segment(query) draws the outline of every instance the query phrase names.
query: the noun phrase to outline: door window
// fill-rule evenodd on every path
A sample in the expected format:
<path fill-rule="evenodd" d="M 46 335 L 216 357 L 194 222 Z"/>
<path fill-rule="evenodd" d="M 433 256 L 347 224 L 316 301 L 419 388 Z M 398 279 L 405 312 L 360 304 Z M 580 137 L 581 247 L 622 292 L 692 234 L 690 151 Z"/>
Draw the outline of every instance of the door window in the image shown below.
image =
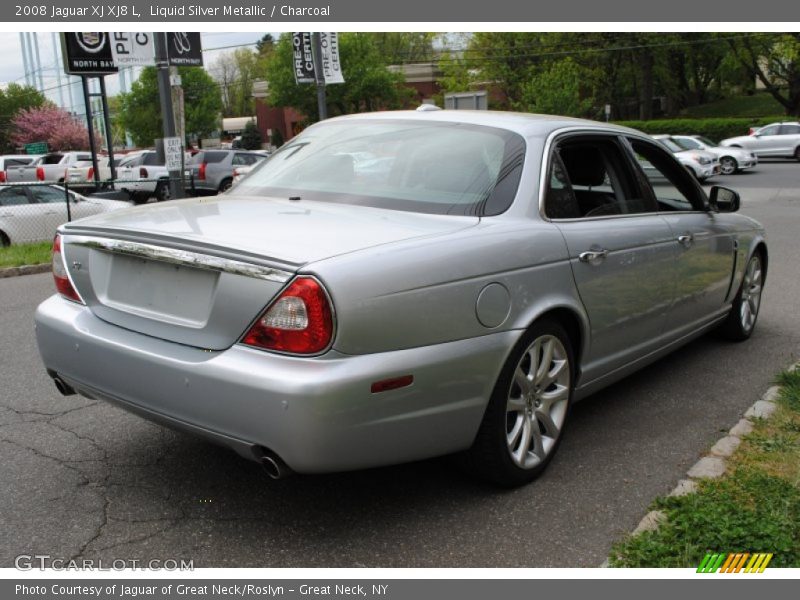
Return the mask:
<path fill-rule="evenodd" d="M 763 128 L 758 131 L 758 135 L 761 136 L 778 135 L 779 131 L 779 125 L 768 126 Z"/>
<path fill-rule="evenodd" d="M 583 137 L 560 142 L 551 163 L 550 180 L 545 203 L 545 214 L 550 218 L 585 218 L 655 212 L 655 206 L 651 198 L 643 197 L 635 178 L 628 167 L 624 153 L 615 139 L 604 137 Z"/>
<path fill-rule="evenodd" d="M 659 211 L 682 211 L 703 210 L 706 203 L 704 193 L 692 176 L 674 157 L 657 146 L 637 139 L 629 139 L 631 146 L 641 170 L 646 180 L 645 184 L 652 189 Z"/>
<path fill-rule="evenodd" d="M 24 189 L 19 187 L 14 187 L 10 188 L 7 188 L 0 190 L 0 206 L 14 206 L 18 205 L 29 204 L 29 200 Z"/>

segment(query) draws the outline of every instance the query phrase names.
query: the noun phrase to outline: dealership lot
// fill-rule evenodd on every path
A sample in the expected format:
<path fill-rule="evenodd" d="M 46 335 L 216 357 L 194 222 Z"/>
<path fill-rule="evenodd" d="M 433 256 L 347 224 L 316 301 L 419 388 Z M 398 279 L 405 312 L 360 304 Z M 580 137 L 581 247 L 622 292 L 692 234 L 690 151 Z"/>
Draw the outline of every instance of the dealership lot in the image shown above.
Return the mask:
<path fill-rule="evenodd" d="M 734 345 L 707 336 L 578 405 L 560 452 L 545 475 L 532 485 L 512 491 L 496 490 L 460 474 L 447 459 L 346 474 L 268 481 L 256 464 L 243 461 L 231 452 L 156 426 L 103 403 L 59 395 L 42 369 L 33 338 L 32 317 L 36 304 L 52 293 L 52 279 L 46 274 L 0 280 L 1 373 L 0 440 L 4 529 L 0 566 L 13 566 L 17 554 L 47 554 L 54 558 L 153 559 L 194 559 L 195 566 L 352 567 L 459 567 L 596 566 L 603 561 L 612 542 L 635 526 L 654 496 L 668 492 L 691 464 L 762 394 L 776 371 L 797 360 L 800 347 L 800 318 L 795 307 L 800 288 L 796 275 L 800 218 L 800 163 L 769 160 L 748 173 L 713 180 L 742 192 L 743 212 L 760 220 L 767 228 L 770 253 L 769 274 L 756 333 L 749 342 Z"/>

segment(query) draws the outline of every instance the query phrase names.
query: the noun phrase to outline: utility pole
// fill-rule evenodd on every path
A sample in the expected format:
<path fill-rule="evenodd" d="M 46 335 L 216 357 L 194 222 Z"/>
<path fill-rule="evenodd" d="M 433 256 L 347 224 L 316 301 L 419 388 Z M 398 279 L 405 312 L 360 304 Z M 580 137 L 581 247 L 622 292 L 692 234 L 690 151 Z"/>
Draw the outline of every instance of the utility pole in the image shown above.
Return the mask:
<path fill-rule="evenodd" d="M 319 32 L 312 32 L 312 51 L 317 91 L 318 108 L 319 118 L 320 121 L 327 119 L 327 105 L 324 72 L 322 62 L 322 55 L 321 36 Z"/>
<path fill-rule="evenodd" d="M 167 34 L 163 32 L 157 32 L 152 34 L 154 38 L 158 86 L 164 138 L 176 137 L 176 128 L 171 95 L 171 85 L 167 49 Z M 183 198 L 185 194 L 183 183 L 183 169 L 169 171 L 170 199 Z M 182 146 L 185 140 L 180 140 Z"/>

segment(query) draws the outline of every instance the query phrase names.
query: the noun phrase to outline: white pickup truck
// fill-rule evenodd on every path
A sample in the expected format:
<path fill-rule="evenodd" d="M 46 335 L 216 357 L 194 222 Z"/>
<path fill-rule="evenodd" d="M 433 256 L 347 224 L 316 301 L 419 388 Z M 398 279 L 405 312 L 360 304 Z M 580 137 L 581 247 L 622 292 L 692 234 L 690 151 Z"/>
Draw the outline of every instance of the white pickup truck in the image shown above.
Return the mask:
<path fill-rule="evenodd" d="M 29 165 L 6 168 L 6 178 L 8 183 L 36 182 L 41 183 L 64 183 L 67 169 L 79 161 L 92 161 L 91 153 L 83 151 L 77 152 L 57 152 L 46 154 L 42 156 Z"/>
<path fill-rule="evenodd" d="M 155 196 L 157 201 L 164 201 L 170 198 L 169 174 L 165 165 L 159 163 L 158 156 L 155 151 L 141 151 L 129 154 L 122 158 L 116 169 L 117 174 L 116 187 L 127 192 L 134 203 L 139 204 L 146 202 L 151 196 Z"/>
<path fill-rule="evenodd" d="M 87 161 L 80 161 L 67 168 L 66 173 L 66 181 L 71 189 L 86 191 L 94 190 L 95 186 L 94 175 L 94 166 L 91 160 Z M 98 156 L 97 159 L 99 171 L 99 181 L 102 187 L 104 187 L 104 183 L 111 179 L 111 170 L 108 156 Z M 114 162 L 116 167 L 120 164 L 121 159 L 115 157 Z"/>

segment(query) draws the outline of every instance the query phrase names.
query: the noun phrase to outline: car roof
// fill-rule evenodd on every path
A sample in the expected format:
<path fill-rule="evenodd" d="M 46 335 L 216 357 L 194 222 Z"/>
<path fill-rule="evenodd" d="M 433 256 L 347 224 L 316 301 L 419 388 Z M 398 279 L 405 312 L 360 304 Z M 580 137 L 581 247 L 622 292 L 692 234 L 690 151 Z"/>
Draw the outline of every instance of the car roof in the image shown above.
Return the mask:
<path fill-rule="evenodd" d="M 596 129 L 606 131 L 615 131 L 628 134 L 633 133 L 641 135 L 639 131 L 630 128 L 603 122 L 561 116 L 525 113 L 481 110 L 416 110 L 412 111 L 392 111 L 365 113 L 332 118 L 324 122 L 375 120 L 409 120 L 423 122 L 460 123 L 489 126 L 513 131 L 525 137 L 537 137 L 546 136 L 561 129 L 574 128 Z"/>

